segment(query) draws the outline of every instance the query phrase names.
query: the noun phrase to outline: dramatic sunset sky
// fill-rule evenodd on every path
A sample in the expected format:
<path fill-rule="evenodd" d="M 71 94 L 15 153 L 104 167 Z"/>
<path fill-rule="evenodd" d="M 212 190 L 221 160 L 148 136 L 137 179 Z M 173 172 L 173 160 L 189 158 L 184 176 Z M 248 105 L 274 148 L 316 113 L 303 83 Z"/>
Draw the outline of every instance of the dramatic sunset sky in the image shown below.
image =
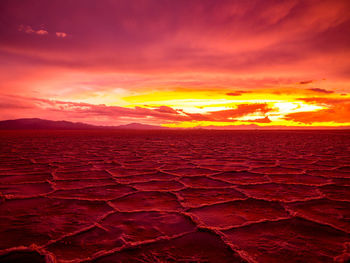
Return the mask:
<path fill-rule="evenodd" d="M 64 120 L 106 125 L 116 125 L 134 122 L 176 127 L 247 125 L 254 124 L 261 126 L 350 126 L 350 0 L 343 0 L 236 1 L 194 0 L 0 0 L 0 120 L 33 117 L 55 120 Z"/>

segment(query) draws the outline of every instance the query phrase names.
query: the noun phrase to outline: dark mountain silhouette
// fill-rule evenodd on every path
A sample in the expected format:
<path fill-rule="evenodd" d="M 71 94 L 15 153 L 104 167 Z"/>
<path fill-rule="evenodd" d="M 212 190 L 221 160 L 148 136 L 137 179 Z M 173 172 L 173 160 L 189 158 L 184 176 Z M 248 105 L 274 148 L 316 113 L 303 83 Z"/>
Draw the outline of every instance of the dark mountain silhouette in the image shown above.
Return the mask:
<path fill-rule="evenodd" d="M 288 126 L 290 127 L 282 126 L 269 126 L 261 127 L 255 124 L 239 125 L 217 126 L 199 126 L 191 128 L 171 128 L 153 125 L 144 124 L 138 123 L 132 123 L 123 125 L 115 126 L 104 126 L 92 125 L 80 122 L 58 121 L 47 120 L 36 118 L 21 118 L 23 119 L 5 120 L 0 122 L 0 130 L 182 130 L 186 129 L 191 130 L 319 130 L 331 130 L 350 129 L 350 126 L 332 127 L 326 127 L 322 126 L 316 127 L 308 127 Z"/>
<path fill-rule="evenodd" d="M 145 129 L 149 130 L 156 129 L 170 129 L 166 127 L 152 125 L 136 123 L 131 123 L 129 124 L 117 126 L 114 128 L 121 129 Z"/>
<path fill-rule="evenodd" d="M 8 120 L 0 121 L 0 130 L 37 130 L 41 129 L 54 130 L 52 129 L 61 130 L 81 130 L 104 129 L 123 129 L 146 130 L 167 129 L 165 127 L 135 123 L 125 125 L 115 126 L 100 126 L 87 124 L 79 122 L 59 121 L 55 121 L 47 120 L 36 118 L 24 118 L 22 119 Z"/>

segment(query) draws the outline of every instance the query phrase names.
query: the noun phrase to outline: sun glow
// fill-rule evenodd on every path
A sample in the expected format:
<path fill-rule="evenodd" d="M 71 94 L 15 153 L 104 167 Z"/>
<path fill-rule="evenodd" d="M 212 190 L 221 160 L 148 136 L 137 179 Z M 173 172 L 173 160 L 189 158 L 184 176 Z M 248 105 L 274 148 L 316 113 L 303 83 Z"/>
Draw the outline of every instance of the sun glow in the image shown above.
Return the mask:
<path fill-rule="evenodd" d="M 219 92 L 212 89 L 194 90 L 181 89 L 177 88 L 173 90 L 169 90 L 150 92 L 142 92 L 128 96 L 122 98 L 129 108 L 138 107 L 153 109 L 163 106 L 170 107 L 178 112 L 178 115 L 185 116 L 189 116 L 189 114 L 196 114 L 207 120 L 176 121 L 176 122 L 163 123 L 164 126 L 173 127 L 219 126 L 255 124 L 261 126 L 277 125 L 284 126 L 316 126 L 322 124 L 318 122 L 312 123 L 303 123 L 286 118 L 291 114 L 319 112 L 330 108 L 321 103 L 307 102 L 301 99 L 311 92 L 304 89 L 297 90 L 283 89 L 276 92 L 270 89 L 250 90 L 235 92 L 225 89 Z M 263 109 L 258 109 L 243 113 L 241 117 L 239 112 L 243 106 L 248 108 L 257 105 L 265 105 Z M 225 114 L 226 121 L 221 121 L 219 115 L 231 111 L 235 114 L 231 117 Z M 339 94 L 332 94 L 331 97 L 338 100 L 341 96 Z M 340 125 L 335 122 L 326 122 L 330 126 L 335 126 Z M 218 116 L 218 120 L 214 120 L 213 116 Z M 317 98 L 323 98 L 322 95 Z"/>

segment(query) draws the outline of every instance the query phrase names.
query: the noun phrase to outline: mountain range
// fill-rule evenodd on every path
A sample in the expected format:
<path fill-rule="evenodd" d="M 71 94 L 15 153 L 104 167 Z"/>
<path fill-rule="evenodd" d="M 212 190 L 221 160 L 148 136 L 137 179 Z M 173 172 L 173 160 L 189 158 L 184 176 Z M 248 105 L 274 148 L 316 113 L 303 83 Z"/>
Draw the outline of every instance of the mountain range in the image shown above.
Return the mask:
<path fill-rule="evenodd" d="M 123 125 L 113 126 L 105 126 L 93 125 L 79 122 L 61 121 L 56 121 L 48 120 L 37 118 L 22 118 L 20 119 L 8 120 L 0 121 L 0 130 L 163 130 L 184 129 L 182 128 L 170 128 L 161 126 L 144 124 L 138 123 L 132 123 Z M 248 124 L 246 125 L 238 125 L 216 126 L 199 126 L 187 129 L 203 130 L 201 129 L 210 130 L 344 130 L 342 129 L 349 130 L 350 128 L 349 126 L 334 127 L 329 127 L 321 126 L 317 127 L 293 126 L 288 127 L 286 126 L 268 126 L 262 127 L 255 124 Z"/>
<path fill-rule="evenodd" d="M 124 125 L 114 126 L 102 126 L 92 125 L 84 123 L 79 122 L 59 121 L 46 120 L 37 118 L 21 118 L 23 119 L 8 120 L 0 121 L 0 130 L 85 130 L 108 129 L 117 129 L 128 130 L 126 129 L 135 130 L 148 130 L 169 129 L 161 126 L 142 124 L 138 123 L 132 123 Z"/>

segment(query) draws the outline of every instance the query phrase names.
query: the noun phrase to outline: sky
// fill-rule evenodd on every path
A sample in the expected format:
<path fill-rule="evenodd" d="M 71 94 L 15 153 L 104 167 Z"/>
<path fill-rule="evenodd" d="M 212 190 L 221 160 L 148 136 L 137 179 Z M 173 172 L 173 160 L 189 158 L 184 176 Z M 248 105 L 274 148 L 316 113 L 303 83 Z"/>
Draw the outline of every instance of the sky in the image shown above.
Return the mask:
<path fill-rule="evenodd" d="M 172 127 L 230 126 L 239 127 L 259 126 L 264 127 L 297 127 L 350 126 L 350 0 L 293 0 L 283 1 L 261 0 L 257 1 L 223 0 L 73 0 L 0 0 L 0 120 L 22 118 L 40 118 L 54 120 L 63 120 L 101 125 L 120 125 L 134 122 Z"/>

